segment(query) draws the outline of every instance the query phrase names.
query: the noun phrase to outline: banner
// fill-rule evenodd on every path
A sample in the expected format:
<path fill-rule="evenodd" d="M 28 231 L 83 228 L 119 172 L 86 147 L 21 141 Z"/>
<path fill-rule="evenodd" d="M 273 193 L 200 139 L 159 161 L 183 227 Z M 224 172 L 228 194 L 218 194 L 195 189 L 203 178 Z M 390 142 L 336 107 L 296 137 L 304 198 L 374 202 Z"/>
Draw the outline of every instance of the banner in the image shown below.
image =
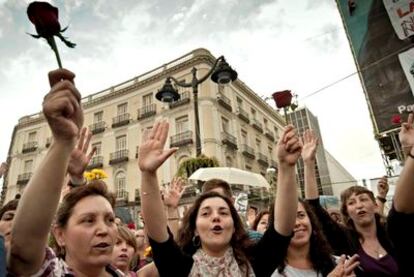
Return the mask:
<path fill-rule="evenodd" d="M 411 49 L 414 45 L 412 41 L 414 33 L 413 17 L 414 13 L 414 1 L 404 0 L 355 0 L 356 5 L 354 9 L 350 9 L 348 0 L 337 0 L 338 7 L 343 20 L 348 37 L 361 78 L 370 109 L 376 133 L 383 133 L 400 126 L 392 122 L 392 117 L 398 114 L 402 114 L 403 121 L 406 117 L 408 111 L 412 110 L 414 103 L 413 89 L 411 85 L 413 76 L 410 72 L 411 68 Z"/>

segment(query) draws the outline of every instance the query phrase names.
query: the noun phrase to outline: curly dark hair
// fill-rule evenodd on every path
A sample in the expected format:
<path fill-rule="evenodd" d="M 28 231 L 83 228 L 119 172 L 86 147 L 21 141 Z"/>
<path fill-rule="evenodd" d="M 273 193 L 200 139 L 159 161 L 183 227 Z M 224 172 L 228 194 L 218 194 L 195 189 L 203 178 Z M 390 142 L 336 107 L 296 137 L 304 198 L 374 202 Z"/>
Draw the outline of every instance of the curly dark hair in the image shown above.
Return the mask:
<path fill-rule="evenodd" d="M 183 218 L 181 227 L 178 232 L 177 244 L 182 248 L 183 252 L 191 256 L 196 252 L 199 247 L 194 245 L 193 240 L 194 235 L 195 235 L 197 215 L 200 207 L 204 200 L 217 197 L 223 199 L 228 205 L 234 224 L 235 231 L 231 238 L 230 245 L 233 249 L 235 258 L 240 267 L 248 274 L 249 268 L 249 260 L 245 253 L 251 247 L 252 243 L 247 234 L 243 226 L 243 224 L 233 204 L 232 200 L 213 191 L 201 194 L 195 201 L 191 208 L 186 213 Z"/>
<path fill-rule="evenodd" d="M 309 218 L 312 228 L 312 232 L 310 237 L 309 258 L 314 270 L 321 273 L 324 276 L 326 276 L 334 269 L 335 265 L 332 255 L 333 252 L 322 230 L 321 225 L 311 206 L 305 201 L 299 198 L 299 203 L 303 206 Z M 282 274 L 286 266 L 287 250 L 286 248 L 285 258 L 280 264 L 277 269 L 280 274 Z M 270 213 L 269 218 L 269 226 L 274 223 L 274 205 L 271 205 Z"/>

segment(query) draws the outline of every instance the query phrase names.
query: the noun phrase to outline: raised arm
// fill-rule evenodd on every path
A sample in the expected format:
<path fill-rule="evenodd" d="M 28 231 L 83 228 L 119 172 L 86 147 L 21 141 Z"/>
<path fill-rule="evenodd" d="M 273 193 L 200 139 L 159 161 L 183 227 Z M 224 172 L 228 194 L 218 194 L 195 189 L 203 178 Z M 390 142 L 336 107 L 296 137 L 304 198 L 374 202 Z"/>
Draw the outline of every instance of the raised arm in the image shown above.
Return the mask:
<path fill-rule="evenodd" d="M 407 154 L 404 167 L 397 182 L 395 191 L 394 200 L 393 204 L 396 211 L 404 213 L 414 213 L 414 200 L 413 202 L 414 194 L 414 147 L 413 149 L 414 141 L 414 130 L 413 125 L 414 119 L 414 115 L 410 114 L 407 122 L 403 123 L 399 136 L 400 141 L 405 153 Z"/>
<path fill-rule="evenodd" d="M 184 184 L 185 182 L 183 178 L 179 177 L 174 177 L 169 185 L 166 189 L 163 194 L 163 199 L 166 210 L 167 216 L 168 226 L 174 237 L 177 237 L 178 233 L 180 216 L 179 215 L 178 208 L 179 202 L 183 194 L 185 189 Z"/>
<path fill-rule="evenodd" d="M 161 195 L 157 177 L 157 170 L 177 149 L 175 148 L 164 150 L 164 147 L 167 139 L 169 126 L 167 122 L 161 121 L 163 122 L 156 122 L 148 135 L 144 135 L 139 151 L 138 165 L 141 172 L 141 205 L 148 235 L 152 239 L 157 242 L 165 242 L 169 237 L 167 230 L 167 220 Z"/>
<path fill-rule="evenodd" d="M 275 199 L 274 214 L 274 227 L 277 232 L 282 235 L 287 236 L 291 234 L 295 224 L 297 211 L 298 199 L 297 187 L 295 175 L 295 166 L 300 156 L 302 148 L 302 145 L 293 126 L 289 124 L 285 129 L 277 145 L 277 154 L 279 170 L 278 171 L 278 185 Z"/>
<path fill-rule="evenodd" d="M 382 216 L 384 216 L 384 212 L 385 204 L 387 200 L 386 199 L 387 193 L 388 195 L 389 188 L 387 176 L 384 176 L 378 181 L 377 186 L 377 192 L 376 201 L 378 208 L 378 213 Z"/>
<path fill-rule="evenodd" d="M 305 199 L 316 199 L 319 197 L 319 193 L 317 185 L 316 176 L 316 168 L 315 170 L 316 162 L 316 154 L 318 143 L 318 139 L 313 130 L 306 130 L 303 135 L 303 149 L 301 154 L 304 164 L 304 173 L 305 195 Z"/>
<path fill-rule="evenodd" d="M 43 112 L 52 131 L 54 140 L 45 157 L 33 175 L 20 201 L 14 220 L 10 253 L 8 262 L 10 271 L 18 275 L 29 275 L 38 271 L 45 257 L 45 249 L 47 245 L 47 239 L 58 204 L 71 152 L 75 146 L 76 140 L 83 123 L 83 115 L 80 103 L 81 97 L 73 82 L 75 75 L 69 71 L 60 69 L 49 73 L 49 78 L 52 89 L 46 96 L 43 103 Z"/>

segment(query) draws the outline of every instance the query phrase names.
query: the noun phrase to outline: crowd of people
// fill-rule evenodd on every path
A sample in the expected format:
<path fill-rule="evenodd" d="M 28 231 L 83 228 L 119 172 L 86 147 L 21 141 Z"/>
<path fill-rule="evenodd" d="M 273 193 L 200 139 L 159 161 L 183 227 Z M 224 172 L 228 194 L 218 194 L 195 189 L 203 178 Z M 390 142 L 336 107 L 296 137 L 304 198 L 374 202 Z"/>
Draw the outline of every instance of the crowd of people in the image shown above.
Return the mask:
<path fill-rule="evenodd" d="M 340 211 L 325 210 L 320 204 L 315 168 L 318 139 L 312 131 L 307 129 L 301 138 L 292 125 L 286 126 L 277 144 L 275 156 L 278 163 L 278 180 L 273 203 L 266 209 L 242 218 L 236 210 L 230 184 L 218 178 L 204 182 L 201 193 L 181 218 L 177 208 L 183 193 L 185 180 L 175 177 L 165 191 L 158 184 L 157 171 L 177 149 L 165 147 L 169 130 L 168 121 L 159 120 L 142 136 L 137 165 L 140 172 L 141 210 L 144 228 L 124 224 L 114 215 L 115 197 L 103 180 L 84 181 L 83 174 L 96 149 L 88 150 L 92 135 L 83 125 L 83 112 L 80 102 L 81 96 L 74 84 L 75 75 L 68 70 L 60 69 L 49 73 L 51 89 L 44 99 L 43 112 L 53 135 L 53 142 L 21 196 L 5 204 L 0 210 L 0 276 L 194 276 L 240 277 L 263 276 L 345 277 L 354 276 L 414 276 L 414 270 L 412 265 L 414 244 L 414 153 L 414 119 L 412 113 L 402 126 L 399 138 L 407 157 L 397 184 L 392 206 L 387 216 L 383 211 L 388 189 L 387 178 L 382 178 L 378 184 L 378 196 L 363 186 L 353 186 L 342 192 Z M 299 198 L 294 169 L 300 157 L 304 163 L 305 199 Z M 0 177 L 8 168 L 4 163 L 0 168 Z"/>

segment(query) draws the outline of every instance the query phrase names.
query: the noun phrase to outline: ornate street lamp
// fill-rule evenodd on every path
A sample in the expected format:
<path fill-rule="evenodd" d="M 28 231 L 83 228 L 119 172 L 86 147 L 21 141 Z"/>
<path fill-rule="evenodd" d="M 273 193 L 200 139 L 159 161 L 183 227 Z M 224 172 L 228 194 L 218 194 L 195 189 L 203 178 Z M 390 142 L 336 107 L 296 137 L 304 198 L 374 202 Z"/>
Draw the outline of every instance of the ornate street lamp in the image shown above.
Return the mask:
<path fill-rule="evenodd" d="M 237 72 L 231 68 L 225 60 L 224 56 L 220 56 L 206 75 L 199 79 L 197 79 L 197 68 L 194 67 L 191 72 L 192 72 L 192 81 L 189 83 L 179 81 L 170 75 L 167 79 L 165 83 L 162 88 L 158 91 L 156 95 L 156 99 L 163 102 L 171 102 L 179 100 L 180 96 L 176 89 L 172 85 L 171 81 L 173 81 L 177 86 L 186 88 L 191 87 L 193 91 L 194 105 L 195 122 L 196 144 L 196 154 L 198 157 L 201 153 L 201 147 L 200 130 L 199 123 L 198 100 L 198 85 L 204 82 L 210 75 L 212 81 L 218 84 L 227 84 L 237 79 Z"/>

